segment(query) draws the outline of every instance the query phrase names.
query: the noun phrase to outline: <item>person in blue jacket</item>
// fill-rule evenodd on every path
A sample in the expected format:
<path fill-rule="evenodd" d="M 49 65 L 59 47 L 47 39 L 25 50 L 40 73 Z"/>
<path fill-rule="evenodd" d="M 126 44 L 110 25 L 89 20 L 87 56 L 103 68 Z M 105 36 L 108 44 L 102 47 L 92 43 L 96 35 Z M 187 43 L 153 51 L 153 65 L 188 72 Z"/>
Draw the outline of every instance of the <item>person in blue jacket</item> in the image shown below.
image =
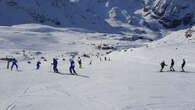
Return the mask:
<path fill-rule="evenodd" d="M 57 65 L 58 63 L 56 58 L 53 58 L 53 64 L 52 62 L 53 66 L 53 70 L 55 73 L 59 73 L 58 68 L 57 70 Z"/>
<path fill-rule="evenodd" d="M 17 59 L 16 61 L 15 57 L 12 61 L 11 70 L 12 71 L 14 66 L 15 66 L 17 71 L 18 71 Z"/>
<path fill-rule="evenodd" d="M 72 75 L 78 75 L 75 70 L 75 63 L 73 59 L 70 59 L 70 66 L 69 70 Z"/>
<path fill-rule="evenodd" d="M 39 70 L 41 62 L 39 60 L 36 65 L 36 69 Z"/>

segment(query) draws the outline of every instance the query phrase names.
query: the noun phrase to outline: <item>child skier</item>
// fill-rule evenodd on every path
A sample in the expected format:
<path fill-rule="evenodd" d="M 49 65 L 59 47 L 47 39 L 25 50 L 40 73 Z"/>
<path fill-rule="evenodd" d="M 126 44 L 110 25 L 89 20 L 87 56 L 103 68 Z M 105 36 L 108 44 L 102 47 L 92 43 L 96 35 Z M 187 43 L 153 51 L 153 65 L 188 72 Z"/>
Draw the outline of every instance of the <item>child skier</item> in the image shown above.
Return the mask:
<path fill-rule="evenodd" d="M 80 57 L 78 57 L 78 62 L 80 70 L 82 67 L 82 62 Z"/>
<path fill-rule="evenodd" d="M 53 70 L 55 73 L 59 73 L 58 68 L 57 70 L 57 65 L 58 63 L 56 58 L 53 58 L 53 64 L 52 62 L 53 66 Z"/>
<path fill-rule="evenodd" d="M 41 62 L 39 60 L 36 65 L 36 69 L 39 70 Z"/>
<path fill-rule="evenodd" d="M 75 63 L 73 59 L 70 59 L 70 66 L 69 70 L 72 75 L 78 75 L 75 70 Z"/>
<path fill-rule="evenodd" d="M 17 71 L 18 71 L 17 59 L 16 61 L 15 57 L 12 61 L 11 70 L 11 72 L 14 66 L 15 66 Z"/>

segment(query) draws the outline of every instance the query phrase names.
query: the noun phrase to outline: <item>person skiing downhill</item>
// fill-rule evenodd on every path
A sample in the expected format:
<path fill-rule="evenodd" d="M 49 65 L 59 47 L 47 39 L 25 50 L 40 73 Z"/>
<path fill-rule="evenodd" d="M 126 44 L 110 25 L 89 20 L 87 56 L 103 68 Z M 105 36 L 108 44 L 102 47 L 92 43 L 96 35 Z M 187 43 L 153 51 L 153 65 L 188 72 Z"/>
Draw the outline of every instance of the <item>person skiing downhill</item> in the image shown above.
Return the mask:
<path fill-rule="evenodd" d="M 69 70 L 72 75 L 78 75 L 75 70 L 75 63 L 73 59 L 70 59 L 70 65 Z"/>
<path fill-rule="evenodd" d="M 167 66 L 164 61 L 160 63 L 161 67 L 160 73 L 161 72 L 163 72 L 164 67 Z"/>
<path fill-rule="evenodd" d="M 36 65 L 36 69 L 39 70 L 41 62 L 39 60 Z"/>
<path fill-rule="evenodd" d="M 80 57 L 78 57 L 78 60 L 79 68 L 82 68 L 82 62 Z"/>
<path fill-rule="evenodd" d="M 174 67 L 173 69 L 174 64 L 174 60 L 172 58 L 171 61 L 170 71 L 175 71 Z"/>
<path fill-rule="evenodd" d="M 58 63 L 56 58 L 53 58 L 53 64 L 52 62 L 53 66 L 53 70 L 55 73 L 59 73 L 58 68 L 57 70 L 57 65 Z"/>
<path fill-rule="evenodd" d="M 15 66 L 17 71 L 18 71 L 17 59 L 16 61 L 15 57 L 12 61 L 11 70 L 11 72 L 14 66 Z"/>
<path fill-rule="evenodd" d="M 107 57 L 104 57 L 104 60 L 107 61 Z"/>
<path fill-rule="evenodd" d="M 183 64 L 182 62 L 181 67 L 182 71 L 180 72 L 185 72 L 184 67 L 186 63 L 185 59 L 183 59 Z"/>

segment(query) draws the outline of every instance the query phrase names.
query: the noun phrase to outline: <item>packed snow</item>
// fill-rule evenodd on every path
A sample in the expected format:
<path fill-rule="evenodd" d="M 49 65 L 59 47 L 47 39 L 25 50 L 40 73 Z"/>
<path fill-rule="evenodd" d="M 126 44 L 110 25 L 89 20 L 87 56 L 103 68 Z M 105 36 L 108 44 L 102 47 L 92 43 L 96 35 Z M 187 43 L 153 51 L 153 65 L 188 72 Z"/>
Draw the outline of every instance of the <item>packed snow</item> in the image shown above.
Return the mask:
<path fill-rule="evenodd" d="M 195 51 L 195 33 L 189 40 L 185 36 L 185 30 L 183 30 L 172 32 L 160 40 L 149 42 L 145 40 L 132 42 L 122 41 L 115 39 L 125 37 L 120 34 L 113 34 L 93 33 L 77 28 L 56 28 L 40 25 L 31 24 L 29 25 L 8 26 L 0 27 L 0 57 L 12 56 L 17 58 L 19 67 L 19 72 L 14 69 L 13 71 L 6 69 L 6 61 L 0 61 L 0 110 L 65 110 L 63 109 L 72 110 L 195 110 L 195 57 L 194 59 Z M 100 44 L 105 43 L 112 44 L 119 47 L 124 47 L 128 45 L 130 47 L 118 49 L 109 54 L 105 54 L 108 51 L 96 49 L 93 44 Z M 79 54 L 74 59 L 76 63 L 76 70 L 79 75 L 77 76 L 70 75 L 69 70 L 69 60 L 74 52 Z M 54 57 L 58 57 L 58 68 L 61 73 L 53 73 L 51 64 Z M 81 57 L 83 62 L 83 68 L 79 70 L 77 62 L 77 57 L 84 54 L 91 56 L 90 58 L 85 57 Z M 168 72 L 171 59 L 172 57 L 175 61 L 175 72 Z M 164 72 L 160 72 L 160 62 L 164 60 L 168 66 L 164 69 Z M 183 57 L 186 61 L 185 72 L 180 72 Z M 35 69 L 37 60 L 41 60 L 41 66 L 39 71 Z M 104 61 L 104 57 L 112 59 L 109 61 Z M 43 57 L 48 60 L 43 61 Z M 92 64 L 88 63 L 92 60 Z"/>

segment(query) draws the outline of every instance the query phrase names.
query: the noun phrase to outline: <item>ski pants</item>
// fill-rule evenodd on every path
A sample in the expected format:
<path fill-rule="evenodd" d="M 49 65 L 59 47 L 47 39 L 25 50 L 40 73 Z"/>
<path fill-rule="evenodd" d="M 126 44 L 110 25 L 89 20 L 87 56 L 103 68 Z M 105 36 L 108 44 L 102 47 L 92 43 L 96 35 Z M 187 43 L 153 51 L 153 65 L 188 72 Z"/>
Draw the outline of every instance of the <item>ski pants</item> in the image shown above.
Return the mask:
<path fill-rule="evenodd" d="M 14 62 L 11 66 L 11 70 L 12 70 L 14 66 L 15 66 L 18 71 L 18 65 L 15 63 Z"/>
<path fill-rule="evenodd" d="M 40 67 L 40 65 L 37 65 L 36 69 L 38 70 Z"/>
<path fill-rule="evenodd" d="M 57 65 L 54 65 L 53 67 L 53 71 L 57 73 L 58 73 Z"/>
<path fill-rule="evenodd" d="M 76 73 L 74 65 L 73 67 L 72 65 L 69 69 L 70 73 L 73 74 L 71 73 Z"/>

